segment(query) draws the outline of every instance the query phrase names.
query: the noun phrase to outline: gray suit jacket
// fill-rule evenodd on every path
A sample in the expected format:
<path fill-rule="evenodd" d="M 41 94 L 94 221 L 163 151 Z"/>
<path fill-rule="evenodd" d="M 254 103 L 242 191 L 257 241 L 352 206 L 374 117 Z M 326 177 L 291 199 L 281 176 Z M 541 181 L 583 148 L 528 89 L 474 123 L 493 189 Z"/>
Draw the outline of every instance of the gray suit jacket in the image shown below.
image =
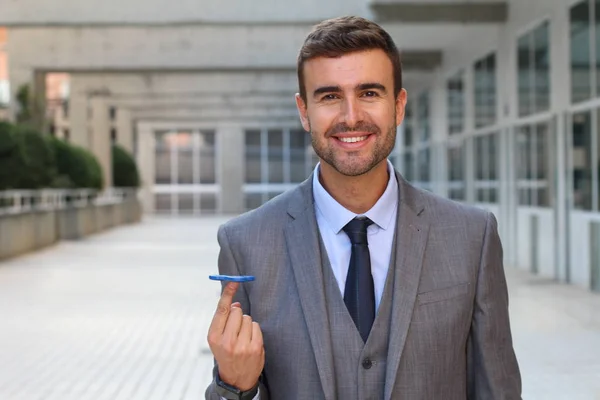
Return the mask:
<path fill-rule="evenodd" d="M 412 186 L 397 173 L 399 188 L 398 222 L 396 227 L 395 282 L 385 382 L 385 399 L 461 400 L 466 399 L 521 399 L 521 378 L 513 348 L 509 321 L 507 288 L 503 268 L 503 255 L 495 218 L 491 213 L 447 200 Z M 345 378 L 334 376 L 331 336 L 328 331 L 327 308 L 319 246 L 319 234 L 314 210 L 311 177 L 296 188 L 279 196 L 257 209 L 228 221 L 219 230 L 219 273 L 256 275 L 256 281 L 242 284 L 236 296 L 244 311 L 260 324 L 264 337 L 266 356 L 261 399 L 292 400 L 336 399 L 334 380 Z M 217 399 L 213 382 L 206 390 L 206 399 Z"/>

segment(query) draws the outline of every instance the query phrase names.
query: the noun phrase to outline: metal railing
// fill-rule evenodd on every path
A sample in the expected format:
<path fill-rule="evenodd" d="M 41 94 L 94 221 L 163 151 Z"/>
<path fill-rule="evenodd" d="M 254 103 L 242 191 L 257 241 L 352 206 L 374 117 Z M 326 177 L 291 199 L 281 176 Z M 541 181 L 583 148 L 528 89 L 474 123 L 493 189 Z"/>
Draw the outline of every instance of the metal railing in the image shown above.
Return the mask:
<path fill-rule="evenodd" d="M 78 208 L 93 205 L 101 205 L 118 204 L 137 196 L 137 190 L 133 188 L 109 188 L 103 191 L 84 189 L 67 190 L 63 189 L 23 190 L 12 190 L 0 191 L 0 215 L 11 214 L 18 214 L 39 211 L 48 211 L 64 209 L 73 207 Z"/>

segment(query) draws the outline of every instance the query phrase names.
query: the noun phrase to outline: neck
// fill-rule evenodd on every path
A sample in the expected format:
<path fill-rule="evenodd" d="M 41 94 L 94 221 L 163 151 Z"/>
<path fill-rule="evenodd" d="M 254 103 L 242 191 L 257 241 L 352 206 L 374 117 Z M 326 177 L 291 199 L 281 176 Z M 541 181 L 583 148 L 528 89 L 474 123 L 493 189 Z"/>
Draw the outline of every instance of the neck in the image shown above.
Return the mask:
<path fill-rule="evenodd" d="M 319 170 L 319 180 L 321 184 L 330 195 L 342 206 L 356 214 L 364 214 L 373 207 L 385 191 L 389 180 L 389 174 L 386 158 L 384 160 L 368 172 L 359 176 L 346 176 L 341 174 L 328 164 L 321 162 Z"/>

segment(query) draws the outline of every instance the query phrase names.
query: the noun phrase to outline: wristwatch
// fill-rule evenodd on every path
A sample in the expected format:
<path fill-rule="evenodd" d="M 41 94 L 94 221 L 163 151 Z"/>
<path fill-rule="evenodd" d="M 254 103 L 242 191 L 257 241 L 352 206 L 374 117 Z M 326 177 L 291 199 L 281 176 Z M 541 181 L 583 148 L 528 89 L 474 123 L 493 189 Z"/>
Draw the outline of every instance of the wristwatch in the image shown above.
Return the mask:
<path fill-rule="evenodd" d="M 256 395 L 258 391 L 258 382 L 254 387 L 247 391 L 242 391 L 237 388 L 233 386 L 229 385 L 221 380 L 218 372 L 215 379 L 216 385 L 216 390 L 218 395 L 226 399 L 237 400 L 252 400 Z"/>

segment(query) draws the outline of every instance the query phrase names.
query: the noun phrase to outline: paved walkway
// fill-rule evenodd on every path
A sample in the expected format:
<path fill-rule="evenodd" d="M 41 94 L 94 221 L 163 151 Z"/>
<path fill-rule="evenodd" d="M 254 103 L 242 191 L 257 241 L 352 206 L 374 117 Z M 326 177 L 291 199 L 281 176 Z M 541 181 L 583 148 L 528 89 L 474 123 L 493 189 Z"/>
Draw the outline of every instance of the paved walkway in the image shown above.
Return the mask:
<path fill-rule="evenodd" d="M 207 350 L 206 334 L 219 291 L 219 284 L 208 280 L 207 275 L 215 270 L 217 256 L 216 229 L 223 219 L 215 217 L 200 219 L 147 219 L 143 224 L 110 231 L 79 242 L 69 242 L 0 264 L 0 400 L 164 400 L 201 399 L 212 369 L 212 357 Z M 600 400 L 600 297 L 571 287 L 556 285 L 512 271 L 509 276 L 513 330 L 516 349 L 523 373 L 525 399 Z"/>

